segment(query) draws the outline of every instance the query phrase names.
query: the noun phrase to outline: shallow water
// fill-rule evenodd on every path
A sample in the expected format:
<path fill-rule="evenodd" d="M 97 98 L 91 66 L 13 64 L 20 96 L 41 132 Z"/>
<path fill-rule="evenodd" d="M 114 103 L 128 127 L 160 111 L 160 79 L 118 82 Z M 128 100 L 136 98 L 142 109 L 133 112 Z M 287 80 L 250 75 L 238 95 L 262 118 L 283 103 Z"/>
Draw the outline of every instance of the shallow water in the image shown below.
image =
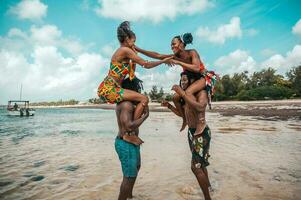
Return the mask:
<path fill-rule="evenodd" d="M 0 110 L 0 199 L 47 199 L 51 200 L 64 199 L 91 199 L 112 200 L 117 199 L 120 183 L 122 176 L 119 162 L 113 146 L 117 130 L 114 111 L 95 109 L 38 109 L 35 117 L 10 117 L 6 115 L 5 110 Z M 216 113 L 208 113 L 207 117 L 208 123 L 212 130 L 212 138 L 210 164 L 208 169 L 214 191 L 212 195 L 213 199 L 298 199 L 301 194 L 301 146 L 300 121 L 276 121 L 257 119 L 253 117 L 240 116 L 230 117 L 222 116 Z M 150 116 L 140 129 L 141 135 L 145 142 L 141 147 L 142 161 L 142 167 L 134 191 L 135 199 L 148 200 L 166 199 L 170 200 L 185 199 L 203 199 L 202 195 L 195 179 L 190 169 L 190 155 L 185 131 L 179 134 L 180 120 L 170 113 L 150 113 Z"/>

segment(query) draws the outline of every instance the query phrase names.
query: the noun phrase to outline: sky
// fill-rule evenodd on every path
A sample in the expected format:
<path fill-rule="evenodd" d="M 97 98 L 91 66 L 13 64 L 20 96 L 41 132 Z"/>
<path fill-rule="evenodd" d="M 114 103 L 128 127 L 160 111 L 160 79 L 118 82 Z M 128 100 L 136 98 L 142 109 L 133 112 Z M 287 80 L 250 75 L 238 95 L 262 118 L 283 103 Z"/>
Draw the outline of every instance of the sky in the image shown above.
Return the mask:
<path fill-rule="evenodd" d="M 137 36 L 136 45 L 144 49 L 167 54 L 171 54 L 170 44 L 173 37 L 188 32 L 192 33 L 194 39 L 192 44 L 185 48 L 190 49 L 196 49 L 207 69 L 212 70 L 221 75 L 247 71 L 251 73 L 271 67 L 283 75 L 293 67 L 301 64 L 301 1 L 297 0 L 249 1 L 233 0 L 99 0 L 66 0 L 62 1 L 46 0 L 0 0 L 0 104 L 6 104 L 9 99 L 19 99 L 20 89 L 22 84 L 22 99 L 34 102 L 76 99 L 82 101 L 97 97 L 96 93 L 98 85 L 107 74 L 112 54 L 119 46 L 116 34 L 117 27 L 122 21 L 127 20 L 131 22 L 131 27 Z M 149 91 L 153 85 L 164 88 L 164 91 L 169 92 L 172 85 L 178 83 L 181 67 L 177 66 L 170 68 L 164 64 L 152 69 L 144 69 L 137 66 L 136 75 L 143 80 L 145 91 Z M 153 60 L 142 55 L 144 59 Z"/>

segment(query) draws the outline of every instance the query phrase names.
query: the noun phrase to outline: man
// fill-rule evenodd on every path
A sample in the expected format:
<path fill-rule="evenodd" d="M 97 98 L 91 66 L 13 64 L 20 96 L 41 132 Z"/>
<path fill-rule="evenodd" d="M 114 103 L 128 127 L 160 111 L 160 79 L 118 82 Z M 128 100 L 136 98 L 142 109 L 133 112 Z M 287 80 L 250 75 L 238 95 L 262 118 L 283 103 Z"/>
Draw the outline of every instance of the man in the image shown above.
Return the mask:
<path fill-rule="evenodd" d="M 208 162 L 209 152 L 209 148 L 211 137 L 211 133 L 209 128 L 206 124 L 205 117 L 205 111 L 208 101 L 208 96 L 206 90 L 202 90 L 193 96 L 185 94 L 185 90 L 197 79 L 196 75 L 187 71 L 181 73 L 181 79 L 180 83 L 181 87 L 175 84 L 172 88 L 182 99 L 181 103 L 184 110 L 184 114 L 189 128 L 188 131 L 188 140 L 192 155 L 191 166 L 192 171 L 196 177 L 199 184 L 206 200 L 211 200 L 209 192 L 210 183 L 206 167 L 210 164 Z M 179 111 L 169 103 L 165 101 L 161 104 L 167 107 L 178 116 L 182 117 Z M 193 134 L 199 130 L 201 134 L 195 135 Z"/>
<path fill-rule="evenodd" d="M 115 140 L 115 149 L 118 155 L 119 159 L 121 163 L 123 175 L 123 180 L 120 187 L 120 191 L 119 195 L 118 200 L 125 200 L 133 197 L 132 193 L 136 178 L 138 174 L 140 167 L 140 146 L 143 142 L 138 136 L 139 131 L 138 129 L 139 127 L 149 115 L 148 107 L 146 107 L 142 116 L 138 120 L 133 120 L 133 116 L 135 109 L 134 102 L 127 101 L 123 101 L 118 103 L 116 107 L 116 113 L 119 130 L 118 135 Z M 131 81 L 129 79 L 125 79 L 122 84 L 122 87 L 126 89 L 133 90 L 137 92 L 141 92 L 141 81 L 136 78 Z"/>

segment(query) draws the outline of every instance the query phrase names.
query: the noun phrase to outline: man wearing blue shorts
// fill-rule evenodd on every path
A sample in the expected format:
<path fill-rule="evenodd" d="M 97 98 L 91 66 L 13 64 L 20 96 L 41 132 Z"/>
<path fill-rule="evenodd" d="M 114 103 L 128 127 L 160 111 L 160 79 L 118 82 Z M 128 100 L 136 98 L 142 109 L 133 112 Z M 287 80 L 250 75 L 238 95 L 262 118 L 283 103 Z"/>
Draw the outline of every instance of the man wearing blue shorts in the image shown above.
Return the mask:
<path fill-rule="evenodd" d="M 138 137 L 139 131 L 139 127 L 149 115 L 148 107 L 145 107 L 144 112 L 140 119 L 134 120 L 133 115 L 135 108 L 135 102 L 123 101 L 118 103 L 116 107 L 116 113 L 119 130 L 119 132 L 115 140 L 115 149 L 118 155 L 121 164 L 123 175 L 123 179 L 120 187 L 120 191 L 119 195 L 118 200 L 125 200 L 133 197 L 132 193 L 136 178 L 138 174 L 140 167 L 140 145 L 144 142 Z M 131 81 L 129 79 L 125 79 L 122 84 L 122 88 L 128 89 L 133 91 L 140 92 L 142 87 L 141 82 L 139 79 L 136 78 Z"/>

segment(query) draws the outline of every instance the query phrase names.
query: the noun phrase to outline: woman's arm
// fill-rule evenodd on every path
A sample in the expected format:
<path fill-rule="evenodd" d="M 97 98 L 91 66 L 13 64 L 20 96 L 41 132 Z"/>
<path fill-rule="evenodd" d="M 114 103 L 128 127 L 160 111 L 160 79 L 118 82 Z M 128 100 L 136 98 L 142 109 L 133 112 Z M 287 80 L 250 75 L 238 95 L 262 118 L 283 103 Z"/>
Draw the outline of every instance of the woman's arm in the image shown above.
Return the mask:
<path fill-rule="evenodd" d="M 158 61 L 147 61 L 143 59 L 136 54 L 135 53 L 132 49 L 128 48 L 125 49 L 126 53 L 125 51 L 127 57 L 140 65 L 145 68 L 149 69 L 157 66 L 163 63 L 169 63 L 167 62 L 173 58 L 171 57 L 167 57 L 162 60 Z"/>
<path fill-rule="evenodd" d="M 192 60 L 192 64 L 189 64 L 179 60 L 180 59 L 173 59 L 172 62 L 173 64 L 177 64 L 182 66 L 185 69 L 189 71 L 196 72 L 200 72 L 200 68 L 201 62 L 198 54 L 195 50 L 191 50 L 190 55 L 191 53 Z"/>
<path fill-rule="evenodd" d="M 141 53 L 149 57 L 162 60 L 163 59 L 173 56 L 172 54 L 168 55 L 164 54 L 160 54 L 156 52 L 152 51 L 148 51 L 140 48 L 136 46 L 133 48 L 138 51 L 137 52 Z"/>

